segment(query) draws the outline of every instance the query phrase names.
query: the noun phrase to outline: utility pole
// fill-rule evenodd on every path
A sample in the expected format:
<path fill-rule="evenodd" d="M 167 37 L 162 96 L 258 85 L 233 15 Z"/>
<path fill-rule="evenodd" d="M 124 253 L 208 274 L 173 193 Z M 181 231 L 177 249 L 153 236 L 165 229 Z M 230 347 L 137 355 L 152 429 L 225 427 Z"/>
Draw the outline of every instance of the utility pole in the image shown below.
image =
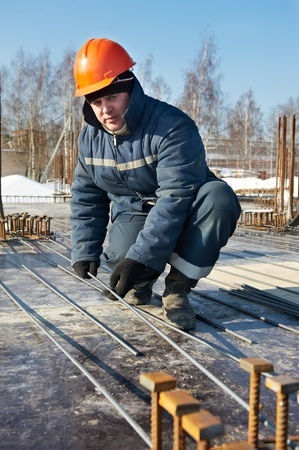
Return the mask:
<path fill-rule="evenodd" d="M 2 114 L 1 116 L 2 110 L 2 102 L 1 93 L 2 89 L 1 78 L 1 70 L 0 72 L 0 218 L 3 219 L 4 219 L 4 213 L 2 199 L 2 191 L 1 187 L 2 177 L 2 147 L 1 143 L 2 133 Z"/>

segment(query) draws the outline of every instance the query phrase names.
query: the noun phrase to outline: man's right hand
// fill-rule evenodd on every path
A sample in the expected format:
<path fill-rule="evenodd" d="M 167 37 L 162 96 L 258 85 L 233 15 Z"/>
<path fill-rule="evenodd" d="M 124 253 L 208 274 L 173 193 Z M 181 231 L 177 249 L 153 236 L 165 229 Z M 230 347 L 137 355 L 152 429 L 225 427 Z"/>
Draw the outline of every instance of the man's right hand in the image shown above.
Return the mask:
<path fill-rule="evenodd" d="M 97 274 L 97 270 L 100 264 L 96 261 L 77 261 L 73 266 L 73 268 L 77 275 L 81 277 L 82 278 L 87 278 L 87 279 L 91 278 L 88 274 L 88 272 L 93 275 L 96 276 Z"/>

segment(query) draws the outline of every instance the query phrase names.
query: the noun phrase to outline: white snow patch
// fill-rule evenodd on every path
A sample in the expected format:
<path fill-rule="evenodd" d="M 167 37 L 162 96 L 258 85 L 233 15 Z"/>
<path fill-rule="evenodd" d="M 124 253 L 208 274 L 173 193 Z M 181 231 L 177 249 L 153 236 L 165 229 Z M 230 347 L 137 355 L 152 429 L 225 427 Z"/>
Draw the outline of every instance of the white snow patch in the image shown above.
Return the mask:
<path fill-rule="evenodd" d="M 255 190 L 264 191 L 274 190 L 276 185 L 276 178 L 274 177 L 267 179 L 261 179 L 254 177 L 239 178 L 233 177 L 226 177 L 222 179 L 224 179 L 232 188 L 235 192 L 244 191 L 251 191 Z M 294 177 L 294 195 L 297 196 L 298 190 L 298 177 Z M 288 181 L 286 180 L 285 184 L 285 188 L 288 189 Z"/>
<path fill-rule="evenodd" d="M 20 175 L 11 175 L 2 178 L 1 180 L 2 196 L 3 202 L 26 201 L 43 201 L 52 202 L 53 200 L 54 185 L 43 184 Z"/>

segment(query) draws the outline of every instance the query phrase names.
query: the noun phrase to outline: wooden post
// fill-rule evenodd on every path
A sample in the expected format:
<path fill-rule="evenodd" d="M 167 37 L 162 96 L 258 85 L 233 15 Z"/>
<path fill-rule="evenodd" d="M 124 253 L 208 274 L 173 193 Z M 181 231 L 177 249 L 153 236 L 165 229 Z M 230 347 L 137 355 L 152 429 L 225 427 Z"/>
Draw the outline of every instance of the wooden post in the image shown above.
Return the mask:
<path fill-rule="evenodd" d="M 276 180 L 274 196 L 274 212 L 277 213 L 278 211 L 278 195 L 280 184 L 280 179 L 279 175 L 280 171 L 280 155 L 281 137 L 280 139 L 281 133 L 281 117 L 278 118 L 277 131 L 276 160 Z"/>
<path fill-rule="evenodd" d="M 284 212 L 284 194 L 285 186 L 286 164 L 286 155 L 287 151 L 286 146 L 286 134 L 287 122 L 287 118 L 284 114 L 282 122 L 282 140 L 281 151 L 281 155 L 280 162 L 281 160 L 280 175 L 281 182 L 280 185 L 280 212 Z"/>
<path fill-rule="evenodd" d="M 1 94 L 1 71 L 0 73 L 0 219 L 4 219 L 4 215 L 2 199 L 2 191 L 1 187 L 2 175 L 2 148 L 1 144 L 2 130 L 1 123 L 2 125 L 2 119 L 1 112 L 2 107 Z"/>
<path fill-rule="evenodd" d="M 295 114 L 293 114 L 292 117 L 291 125 L 290 142 L 290 151 L 289 172 L 289 204 L 288 219 L 292 219 L 293 217 L 293 213 L 294 191 L 294 179 L 295 157 L 295 141 L 296 121 Z"/>

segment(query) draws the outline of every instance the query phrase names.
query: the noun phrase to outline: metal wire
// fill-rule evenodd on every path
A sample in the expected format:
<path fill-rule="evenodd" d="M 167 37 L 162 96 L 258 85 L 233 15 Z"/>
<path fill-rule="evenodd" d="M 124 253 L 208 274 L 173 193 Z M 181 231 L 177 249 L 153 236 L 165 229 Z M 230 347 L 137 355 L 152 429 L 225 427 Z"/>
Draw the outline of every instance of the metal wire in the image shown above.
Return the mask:
<path fill-rule="evenodd" d="M 258 259 L 247 256 L 244 256 L 239 253 L 239 254 L 226 251 L 221 251 L 221 255 L 226 255 L 241 259 L 249 260 L 252 261 L 257 262 L 257 260 Z M 272 261 L 268 263 L 265 264 L 268 264 L 286 269 L 295 271 L 299 272 L 299 269 L 293 267 L 289 267 L 282 264 L 276 263 Z M 265 262 L 261 260 L 258 261 L 263 264 L 265 263 Z M 269 255 L 265 255 L 263 256 L 267 256 Z"/>
<path fill-rule="evenodd" d="M 283 291 L 289 292 L 293 294 L 299 295 L 299 293 L 296 292 L 284 287 L 273 285 L 275 284 L 264 281 L 257 280 L 251 277 L 245 276 L 247 275 L 242 275 L 242 278 L 252 281 L 261 283 L 262 284 L 269 286 L 274 287 Z M 218 271 L 217 270 L 223 273 L 225 273 L 231 275 L 231 271 L 225 270 L 218 267 L 214 270 Z"/>
<path fill-rule="evenodd" d="M 96 282 L 100 284 L 111 293 L 112 293 L 118 301 L 129 309 L 139 318 L 151 328 L 160 336 L 174 348 L 180 353 L 188 359 L 194 365 L 198 368 L 209 378 L 217 385 L 240 404 L 244 408 L 249 412 L 249 404 L 247 403 L 240 397 L 223 383 L 203 366 L 171 339 L 167 335 L 154 325 L 145 317 L 142 314 L 142 313 L 131 305 L 125 300 L 117 294 L 105 283 L 98 278 L 94 276 L 90 273 L 88 273 Z"/>
<path fill-rule="evenodd" d="M 149 447 L 151 447 L 151 440 L 147 433 L 142 429 L 139 425 L 122 407 L 110 394 L 79 362 L 47 331 L 33 315 L 28 312 L 28 305 L 24 302 L 16 298 L 16 296 L 12 294 L 4 284 L 0 280 L 0 287 L 7 295 L 30 319 L 70 360 L 91 382 L 95 386 L 97 390 L 101 392 L 106 398 L 125 419 Z"/>
<path fill-rule="evenodd" d="M 203 366 L 177 344 L 173 341 L 158 328 L 155 326 L 148 320 L 137 310 L 127 302 L 123 298 L 118 295 L 105 283 L 90 273 L 88 271 L 88 275 L 112 294 L 114 295 L 117 300 L 129 309 L 174 348 L 185 357 L 202 372 L 218 386 L 225 392 L 245 409 L 249 412 L 249 404 L 247 403 L 240 397 L 223 383 Z M 260 422 L 264 424 L 268 428 L 275 432 L 276 430 L 275 426 L 262 414 L 260 414 L 259 417 Z M 40 244 L 49 249 L 55 253 L 70 261 L 71 260 L 50 247 L 37 241 Z M 288 439 L 288 443 L 290 447 L 296 449 L 296 444 L 292 442 Z"/>
<path fill-rule="evenodd" d="M 203 366 L 177 344 L 158 328 L 153 324 L 139 311 L 131 305 L 125 300 L 117 294 L 105 283 L 95 276 L 88 272 L 88 275 L 107 290 L 113 294 L 117 300 L 131 311 L 159 335 L 174 348 L 191 362 L 209 378 L 236 401 L 244 408 L 249 412 L 249 404 L 247 403 L 240 397 L 223 383 Z M 51 250 L 55 253 L 70 261 L 70 259 L 61 254 L 57 251 L 48 246 L 37 241 L 38 244 L 42 244 L 46 248 Z"/>
<path fill-rule="evenodd" d="M 222 304 L 232 309 L 234 309 L 241 312 L 245 314 L 253 317 L 286 330 L 294 333 L 299 334 L 299 330 L 293 328 L 289 326 L 285 325 L 273 320 L 261 315 L 250 312 L 244 308 L 237 306 L 214 297 L 209 294 L 204 293 L 200 291 L 200 292 L 193 289 L 192 288 L 192 293 L 208 299 L 217 303 Z M 221 289 L 225 292 L 229 294 L 230 292 L 229 290 Z"/>
<path fill-rule="evenodd" d="M 239 359 L 230 353 L 225 350 L 220 349 L 216 346 L 193 334 L 192 333 L 183 331 L 172 325 L 162 320 L 146 311 L 141 310 L 143 314 L 148 315 L 159 322 L 167 327 L 172 329 L 178 333 L 184 335 L 189 338 L 194 340 L 212 349 L 225 356 L 229 357 L 235 361 L 239 361 Z M 99 288 L 85 279 L 83 279 L 77 275 L 75 273 L 60 265 L 52 262 L 49 258 L 45 257 L 43 253 L 38 253 L 40 257 L 50 264 L 57 268 L 58 268 L 79 280 L 79 281 L 84 283 L 96 290 L 102 294 L 103 290 Z M 31 245 L 24 241 L 23 243 L 32 249 L 36 251 L 39 249 Z"/>
<path fill-rule="evenodd" d="M 113 339 L 129 351 L 136 356 L 140 356 L 141 352 L 137 350 L 132 346 L 127 343 L 121 338 L 116 335 L 112 330 L 103 323 L 97 319 L 87 311 L 75 302 L 67 297 L 61 292 L 53 286 L 43 279 L 37 274 L 26 266 L 21 263 L 19 265 L 23 268 L 41 283 L 51 290 L 53 292 L 63 300 L 69 304 L 93 322 L 97 326 L 110 336 Z M 6 249 L 4 250 L 8 253 Z"/>
<path fill-rule="evenodd" d="M 290 250 L 285 249 L 282 245 L 282 248 L 280 245 L 273 241 L 273 240 L 274 239 L 270 240 L 272 250 L 279 250 L 284 252 L 285 253 L 294 255 L 294 252 Z M 254 246 L 257 247 L 257 245 L 252 244 L 251 241 L 255 241 L 253 242 L 256 243 L 256 238 L 255 240 L 254 236 L 246 236 L 246 239 L 245 237 L 237 233 L 235 233 L 234 236 L 233 241 L 238 240 L 239 237 L 243 242 L 245 238 L 248 245 L 248 239 L 250 242 L 250 244 Z M 269 241 L 268 239 L 264 245 L 262 241 L 261 243 L 259 240 L 259 244 L 258 248 L 264 247 L 268 248 L 267 245 L 268 243 L 269 245 Z"/>
<path fill-rule="evenodd" d="M 207 318 L 200 314 L 196 313 L 196 318 L 210 324 L 215 327 L 220 329 L 237 338 L 249 344 L 253 344 L 255 342 L 250 339 L 234 331 L 218 322 L 212 320 Z"/>
<path fill-rule="evenodd" d="M 278 309 L 288 314 L 298 317 L 298 309 L 289 307 L 283 305 L 283 304 L 276 301 L 272 298 L 265 298 L 262 294 L 258 292 L 254 293 L 248 290 L 234 289 L 228 291 L 220 287 L 219 290 L 229 293 L 231 295 L 243 298 L 248 301 L 250 301 L 274 308 Z"/>
<path fill-rule="evenodd" d="M 136 308 L 142 311 L 142 313 L 156 321 L 162 325 L 167 327 L 170 328 L 176 332 L 205 346 L 211 349 L 216 351 L 221 354 L 239 363 L 241 360 L 229 352 L 218 347 L 218 345 L 216 349 L 216 345 L 209 343 L 202 339 L 198 336 L 180 329 L 168 323 L 147 311 L 142 310 L 144 309 Z"/>
<path fill-rule="evenodd" d="M 152 328 L 165 340 L 174 348 L 184 356 L 190 361 L 198 368 L 210 379 L 225 392 L 233 398 L 238 403 L 245 409 L 248 411 L 250 410 L 249 404 L 245 402 L 245 401 L 229 388 L 197 361 L 189 354 L 186 352 L 166 335 L 159 329 L 152 324 L 137 310 L 129 304 L 121 297 L 114 292 L 108 285 L 92 275 L 91 273 L 87 273 L 100 284 L 107 289 L 125 306 L 127 306 L 131 310 L 146 323 Z M 276 428 L 263 414 L 259 414 L 259 420 L 263 425 L 275 432 Z M 289 439 L 288 438 L 288 443 L 292 448 L 296 449 L 296 444 Z"/>
<path fill-rule="evenodd" d="M 248 266 L 243 266 L 239 265 L 238 268 L 238 270 L 244 271 L 256 274 L 261 275 L 261 273 L 260 271 L 248 268 Z M 265 275 L 269 278 L 273 278 L 276 280 L 282 281 L 288 283 L 293 283 L 293 281 L 291 280 L 269 274 L 267 274 Z M 221 262 L 221 266 L 231 266 L 231 263 L 227 263 L 222 260 Z M 217 264 L 217 268 L 219 271 L 219 264 Z"/>

